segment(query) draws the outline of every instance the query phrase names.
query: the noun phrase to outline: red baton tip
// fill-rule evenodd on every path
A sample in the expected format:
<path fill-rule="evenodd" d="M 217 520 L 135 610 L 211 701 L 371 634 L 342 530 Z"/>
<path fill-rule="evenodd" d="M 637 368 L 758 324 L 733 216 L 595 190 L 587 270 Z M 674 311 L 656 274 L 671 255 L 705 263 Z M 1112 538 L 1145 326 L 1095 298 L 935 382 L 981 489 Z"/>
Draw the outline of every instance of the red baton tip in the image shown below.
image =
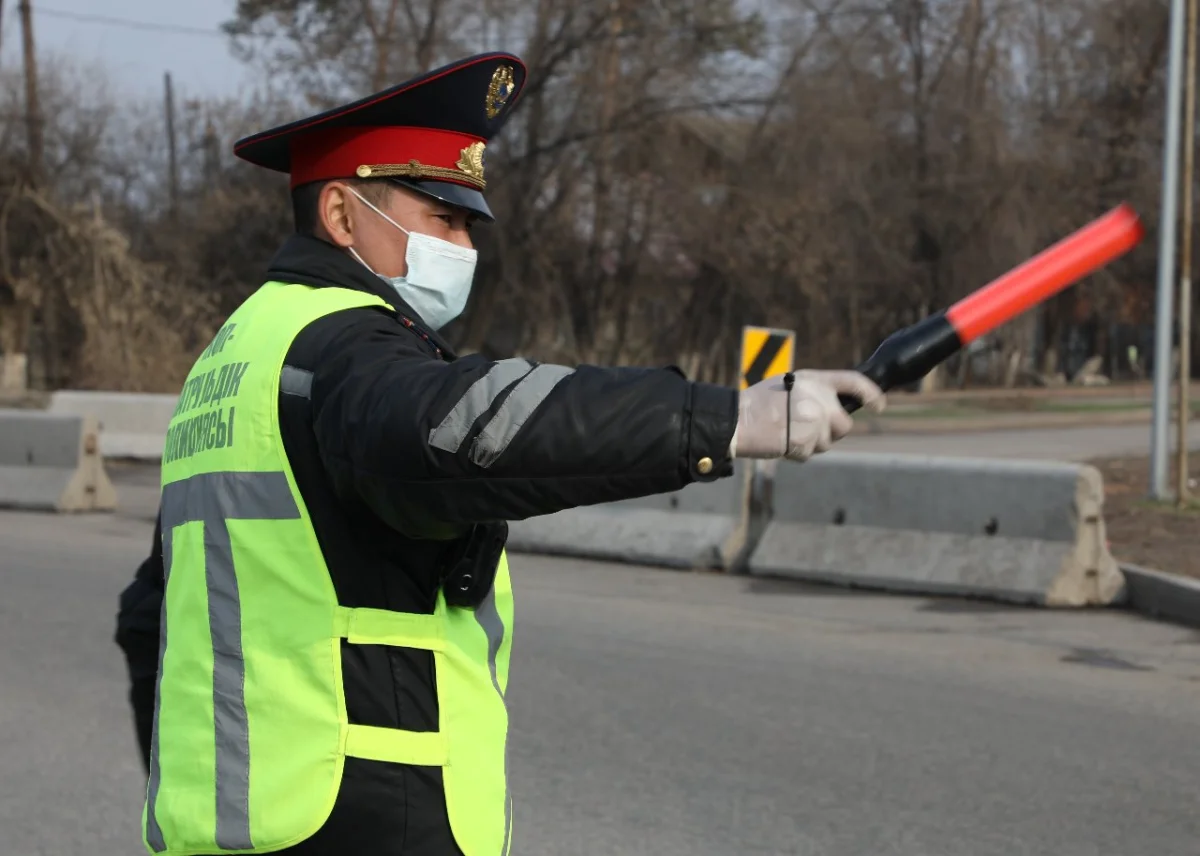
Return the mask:
<path fill-rule="evenodd" d="M 1130 206 L 1123 204 L 953 305 L 945 314 L 964 345 L 982 336 L 1130 251 L 1143 239 L 1145 231 L 1143 224 Z"/>

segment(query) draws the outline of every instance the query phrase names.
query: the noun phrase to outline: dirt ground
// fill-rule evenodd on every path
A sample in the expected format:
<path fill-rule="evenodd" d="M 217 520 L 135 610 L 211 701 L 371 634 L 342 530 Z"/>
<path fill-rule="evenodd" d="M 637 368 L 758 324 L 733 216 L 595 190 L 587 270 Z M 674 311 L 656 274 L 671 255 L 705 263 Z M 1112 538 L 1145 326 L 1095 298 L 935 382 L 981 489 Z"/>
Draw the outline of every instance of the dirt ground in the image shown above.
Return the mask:
<path fill-rule="evenodd" d="M 1190 455 L 1191 501 L 1187 509 L 1178 509 L 1174 503 L 1157 504 L 1148 499 L 1148 457 L 1098 459 L 1092 462 L 1103 473 L 1105 485 L 1105 518 L 1111 551 L 1119 561 L 1200 579 L 1200 451 Z M 1170 484 L 1174 485 L 1174 459 L 1172 455 Z"/>

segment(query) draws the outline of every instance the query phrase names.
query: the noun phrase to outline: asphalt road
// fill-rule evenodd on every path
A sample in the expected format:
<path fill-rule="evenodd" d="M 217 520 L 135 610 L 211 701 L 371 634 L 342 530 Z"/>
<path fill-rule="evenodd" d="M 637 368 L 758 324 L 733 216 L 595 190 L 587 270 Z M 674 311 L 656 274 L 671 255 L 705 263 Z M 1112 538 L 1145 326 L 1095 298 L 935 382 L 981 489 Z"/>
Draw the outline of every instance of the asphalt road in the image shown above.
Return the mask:
<path fill-rule="evenodd" d="M 1195 740 L 1200 687 L 1200 634 L 1116 613 L 1065 614 L 923 599 L 861 595 L 781 583 L 514 556 L 518 624 L 511 687 L 517 855 L 735 856 L 741 854 L 869 856 L 1195 856 L 1200 840 L 1200 741 Z M 116 598 L 149 544 L 151 526 L 126 516 L 62 517 L 0 513 L 0 852 L 14 856 L 117 856 L 140 853 L 138 825 L 143 784 L 126 707 L 123 665 L 111 637 Z"/>
<path fill-rule="evenodd" d="M 954 456 L 997 457 L 1083 461 L 1099 457 L 1149 455 L 1151 436 L 1150 425 L 1140 425 L 1093 425 L 1064 428 L 1049 428 L 1022 430 L 967 431 L 942 434 L 854 434 L 837 445 L 838 451 L 865 451 L 904 454 L 929 454 Z M 1189 448 L 1200 449 L 1200 420 L 1189 423 Z M 1169 448 L 1175 448 L 1176 427 L 1171 423 Z"/>

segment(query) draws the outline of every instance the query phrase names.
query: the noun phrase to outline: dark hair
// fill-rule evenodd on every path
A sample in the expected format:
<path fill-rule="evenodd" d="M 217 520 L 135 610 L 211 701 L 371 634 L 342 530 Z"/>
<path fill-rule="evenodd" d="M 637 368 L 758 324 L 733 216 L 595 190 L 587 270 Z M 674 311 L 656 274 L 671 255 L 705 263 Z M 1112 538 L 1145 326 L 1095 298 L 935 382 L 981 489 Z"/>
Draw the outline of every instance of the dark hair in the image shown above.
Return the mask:
<path fill-rule="evenodd" d="M 315 234 L 319 223 L 318 209 L 320 194 L 327 181 L 317 181 L 298 186 L 291 193 L 295 233 L 310 236 Z M 351 185 L 372 203 L 382 207 L 395 185 L 387 179 L 348 179 L 344 182 Z"/>

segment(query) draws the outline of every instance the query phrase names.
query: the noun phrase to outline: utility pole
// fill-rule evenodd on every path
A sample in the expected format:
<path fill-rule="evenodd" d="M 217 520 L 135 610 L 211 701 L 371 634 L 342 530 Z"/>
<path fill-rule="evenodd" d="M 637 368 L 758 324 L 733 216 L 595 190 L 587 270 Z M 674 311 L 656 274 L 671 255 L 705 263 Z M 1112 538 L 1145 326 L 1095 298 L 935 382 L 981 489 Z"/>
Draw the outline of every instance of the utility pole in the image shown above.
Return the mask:
<path fill-rule="evenodd" d="M 21 20 L 25 84 L 25 103 L 28 155 L 29 180 L 36 186 L 40 184 L 43 176 L 43 131 L 38 92 L 37 67 L 32 17 L 31 0 L 20 0 L 19 11 Z"/>
<path fill-rule="evenodd" d="M 169 173 L 168 177 L 169 191 L 169 210 L 172 217 L 176 216 L 177 210 L 179 189 L 176 139 L 175 130 L 175 113 L 172 80 L 170 73 L 166 71 L 164 75 L 165 97 L 165 115 L 169 162 Z"/>
<path fill-rule="evenodd" d="M 203 140 L 204 183 L 206 192 L 212 189 L 218 181 L 220 166 L 219 142 L 217 133 L 210 114 L 206 119 L 206 125 Z"/>
<path fill-rule="evenodd" d="M 1192 298 L 1192 255 L 1194 204 L 1194 171 L 1196 136 L 1195 132 L 1197 49 L 1197 28 L 1200 24 L 1197 0 L 1189 0 L 1189 17 L 1187 53 L 1185 135 L 1183 186 L 1184 193 L 1179 314 L 1179 346 L 1180 360 L 1179 377 L 1177 451 L 1177 503 L 1181 509 L 1188 504 L 1190 399 L 1189 401 Z"/>
<path fill-rule="evenodd" d="M 1166 103 L 1158 268 L 1150 477 L 1150 494 L 1152 499 L 1163 500 L 1169 497 L 1168 462 L 1170 398 L 1170 383 L 1172 371 L 1172 352 L 1175 245 L 1179 172 L 1179 150 L 1183 46 L 1185 25 L 1185 0 L 1171 0 L 1170 33 L 1167 98 Z"/>

